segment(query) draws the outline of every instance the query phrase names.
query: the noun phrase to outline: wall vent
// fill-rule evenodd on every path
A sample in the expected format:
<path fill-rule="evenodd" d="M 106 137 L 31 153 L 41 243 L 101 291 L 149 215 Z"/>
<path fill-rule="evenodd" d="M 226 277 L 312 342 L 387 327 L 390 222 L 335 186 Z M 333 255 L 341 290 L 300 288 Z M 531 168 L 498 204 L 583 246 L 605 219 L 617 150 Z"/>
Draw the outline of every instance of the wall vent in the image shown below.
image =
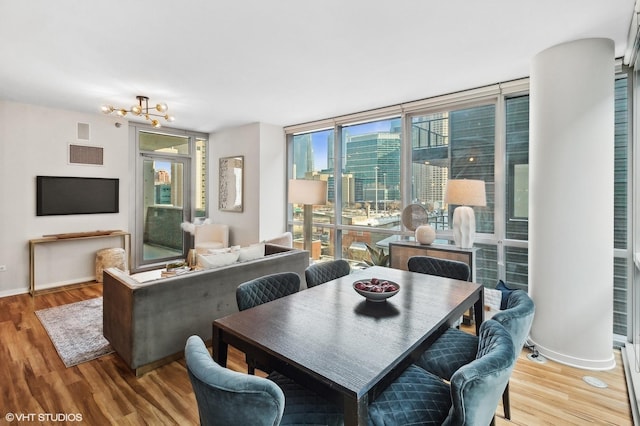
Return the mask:
<path fill-rule="evenodd" d="M 90 127 L 88 123 L 77 123 L 77 139 L 79 140 L 83 140 L 88 141 L 90 138 Z"/>
<path fill-rule="evenodd" d="M 103 165 L 103 148 L 101 147 L 85 146 L 69 144 L 69 162 L 72 164 L 82 164 L 99 165 Z"/>

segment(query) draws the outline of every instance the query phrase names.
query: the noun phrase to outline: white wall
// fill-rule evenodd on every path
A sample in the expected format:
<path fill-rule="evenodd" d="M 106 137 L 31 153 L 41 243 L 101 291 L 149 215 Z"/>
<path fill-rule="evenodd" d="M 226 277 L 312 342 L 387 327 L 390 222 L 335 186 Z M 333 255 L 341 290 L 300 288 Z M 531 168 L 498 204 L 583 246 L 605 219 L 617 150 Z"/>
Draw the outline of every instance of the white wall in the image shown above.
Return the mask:
<path fill-rule="evenodd" d="M 286 175 L 286 139 L 282 127 L 262 123 L 260 127 L 260 180 L 261 184 L 260 193 L 260 199 L 259 236 L 260 240 L 270 239 L 284 232 L 286 227 L 286 186 L 287 182 Z"/>
<path fill-rule="evenodd" d="M 254 123 L 210 134 L 210 162 L 209 169 L 212 176 L 210 195 L 210 216 L 215 222 L 226 223 L 230 228 L 230 244 L 245 246 L 271 237 L 283 232 L 285 228 L 285 211 L 284 196 L 286 180 L 286 147 L 284 133 L 282 127 L 260 123 Z M 218 178 L 219 158 L 244 155 L 244 212 L 227 212 L 218 210 Z"/>
<path fill-rule="evenodd" d="M 7 265 L 7 272 L 0 272 L 0 297 L 29 291 L 29 259 L 28 240 L 47 234 L 117 229 L 128 231 L 129 189 L 132 181 L 128 169 L 128 162 L 121 160 L 129 155 L 127 122 L 119 128 L 114 127 L 117 120 L 98 114 L 86 114 L 4 101 L 0 101 L 0 265 Z M 120 178 L 120 214 L 108 214 L 36 217 L 35 179 L 37 175 L 77 176 Z M 38 249 L 38 262 L 42 261 L 39 268 L 38 288 L 45 288 L 46 284 L 62 284 L 94 277 L 95 250 L 102 245 L 113 246 L 117 241 L 88 240 L 83 242 L 49 244 Z M 104 166 L 68 164 L 69 143 L 104 147 Z M 90 124 L 90 141 L 77 140 L 77 122 Z"/>
<path fill-rule="evenodd" d="M 0 265 L 7 265 L 7 271 L 0 273 L 0 297 L 27 292 L 29 288 L 29 240 L 50 234 L 118 229 L 129 231 L 129 213 L 135 176 L 129 166 L 132 151 L 129 140 L 127 121 L 99 114 L 88 114 L 4 101 L 0 101 Z M 231 228 L 231 244 L 247 245 L 284 232 L 286 207 L 284 201 L 286 178 L 286 154 L 284 133 L 282 127 L 261 123 L 255 123 L 211 134 L 209 209 L 213 220 L 229 224 Z M 120 214 L 109 214 L 36 217 L 35 212 L 35 179 L 37 175 L 107 177 L 120 179 Z M 38 266 L 36 273 L 37 289 L 94 279 L 95 250 L 105 247 L 118 246 L 120 240 L 113 238 L 39 245 L 36 254 Z M 218 158 L 243 154 L 245 158 L 245 207 L 242 213 L 222 212 L 218 210 Z M 104 166 L 68 164 L 68 147 L 70 143 L 104 148 Z M 90 125 L 90 140 L 77 140 L 77 126 L 78 122 Z M 116 121 L 122 124 L 119 128 L 115 126 Z"/>

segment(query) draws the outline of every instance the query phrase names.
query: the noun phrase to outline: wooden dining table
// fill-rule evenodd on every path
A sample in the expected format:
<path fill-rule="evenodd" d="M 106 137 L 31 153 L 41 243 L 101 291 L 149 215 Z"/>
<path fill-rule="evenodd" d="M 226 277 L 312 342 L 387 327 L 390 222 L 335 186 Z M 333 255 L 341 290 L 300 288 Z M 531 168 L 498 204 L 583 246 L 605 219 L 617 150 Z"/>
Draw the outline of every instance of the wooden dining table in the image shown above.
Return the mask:
<path fill-rule="evenodd" d="M 338 404 L 344 409 L 344 425 L 367 425 L 368 405 L 440 335 L 470 308 L 474 309 L 477 331 L 483 319 L 483 287 L 479 284 L 383 267 L 374 266 L 276 300 L 213 321 L 213 359 L 222 366 L 226 366 L 228 344 L 246 353 L 266 370 L 277 370 Z M 372 278 L 394 282 L 400 285 L 400 292 L 383 302 L 370 302 L 353 289 L 354 282 Z"/>

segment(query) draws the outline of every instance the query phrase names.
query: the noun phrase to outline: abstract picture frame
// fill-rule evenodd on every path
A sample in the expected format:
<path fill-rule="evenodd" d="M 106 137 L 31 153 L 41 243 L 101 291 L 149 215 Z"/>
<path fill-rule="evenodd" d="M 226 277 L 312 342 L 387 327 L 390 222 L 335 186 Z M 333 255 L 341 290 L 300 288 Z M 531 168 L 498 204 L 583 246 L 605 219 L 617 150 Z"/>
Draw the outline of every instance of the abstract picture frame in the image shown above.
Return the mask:
<path fill-rule="evenodd" d="M 244 156 L 234 156 L 230 157 L 224 157 L 219 159 L 219 203 L 218 208 L 220 211 L 235 212 L 243 212 L 244 202 L 243 203 L 244 193 Z"/>

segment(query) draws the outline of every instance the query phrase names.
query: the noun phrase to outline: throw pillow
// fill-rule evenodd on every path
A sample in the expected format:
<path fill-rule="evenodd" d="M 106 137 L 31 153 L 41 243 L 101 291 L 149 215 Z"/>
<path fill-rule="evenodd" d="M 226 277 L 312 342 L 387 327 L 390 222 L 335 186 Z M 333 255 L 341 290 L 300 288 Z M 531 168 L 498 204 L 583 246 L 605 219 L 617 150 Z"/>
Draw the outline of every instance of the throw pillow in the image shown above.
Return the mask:
<path fill-rule="evenodd" d="M 198 255 L 199 261 L 200 266 L 206 269 L 216 268 L 230 265 L 234 263 L 238 260 L 239 253 L 235 252 L 230 252 L 228 253 L 215 254 L 205 255 Z"/>
<path fill-rule="evenodd" d="M 499 280 L 495 288 L 497 290 L 501 291 L 502 295 L 500 307 L 501 311 L 507 308 L 507 304 L 510 294 L 516 289 L 511 289 L 507 287 L 505 283 L 501 280 Z"/>
<path fill-rule="evenodd" d="M 260 244 L 254 244 L 248 247 L 243 247 L 238 250 L 239 256 L 238 261 L 241 262 L 252 260 L 260 258 L 264 256 L 265 248 L 264 244 L 262 243 Z"/>
<path fill-rule="evenodd" d="M 485 308 L 491 311 L 495 312 L 499 311 L 501 306 L 502 300 L 502 292 L 499 290 L 488 288 L 484 288 L 484 298 Z M 487 314 L 485 311 L 485 319 L 487 319 L 486 314 Z"/>

